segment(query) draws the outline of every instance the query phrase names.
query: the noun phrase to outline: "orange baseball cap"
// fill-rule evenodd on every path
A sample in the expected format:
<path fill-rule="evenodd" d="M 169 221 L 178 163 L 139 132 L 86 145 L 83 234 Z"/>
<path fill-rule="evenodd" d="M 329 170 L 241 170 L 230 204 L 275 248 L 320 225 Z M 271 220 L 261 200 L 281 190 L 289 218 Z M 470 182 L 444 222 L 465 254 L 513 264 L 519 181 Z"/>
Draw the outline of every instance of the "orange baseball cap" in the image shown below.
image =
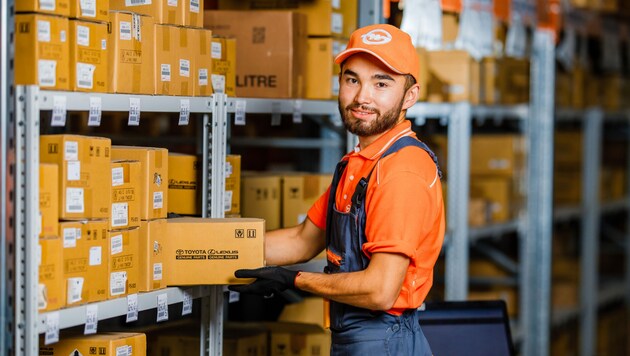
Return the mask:
<path fill-rule="evenodd" d="M 339 64 L 352 55 L 360 52 L 370 54 L 379 60 L 394 72 L 400 74 L 411 74 L 418 83 L 419 70 L 419 57 L 409 35 L 398 28 L 394 26 L 386 24 L 376 24 L 357 29 L 352 34 L 345 50 L 338 54 L 335 59 L 335 63 Z"/>

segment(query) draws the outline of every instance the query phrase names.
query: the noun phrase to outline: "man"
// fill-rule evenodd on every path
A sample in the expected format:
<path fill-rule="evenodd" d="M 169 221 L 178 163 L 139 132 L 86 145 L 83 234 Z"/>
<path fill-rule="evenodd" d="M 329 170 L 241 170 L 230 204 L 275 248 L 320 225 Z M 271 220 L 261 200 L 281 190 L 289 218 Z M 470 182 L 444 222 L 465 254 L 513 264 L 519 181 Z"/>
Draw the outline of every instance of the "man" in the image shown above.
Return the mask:
<path fill-rule="evenodd" d="M 296 227 L 267 232 L 265 245 L 267 264 L 274 267 L 238 271 L 234 274 L 240 278 L 257 278 L 251 285 L 230 287 L 235 291 L 267 295 L 290 288 L 297 288 L 329 299 L 332 337 L 331 355 L 431 355 L 430 348 L 419 326 L 416 310 L 423 302 L 432 284 L 432 272 L 443 242 L 445 222 L 439 168 L 432 152 L 416 138 L 405 116 L 406 110 L 417 102 L 419 87 L 417 83 L 419 60 L 409 36 L 397 28 L 389 25 L 373 25 L 359 29 L 353 33 L 346 49 L 336 57 L 335 62 L 341 64 L 339 99 L 339 108 L 345 127 L 359 138 L 358 146 L 344 157 L 337 166 L 331 186 L 309 210 L 307 219 Z M 278 266 L 306 262 L 316 255 L 326 247 L 328 264 L 325 273 L 293 272 Z"/>

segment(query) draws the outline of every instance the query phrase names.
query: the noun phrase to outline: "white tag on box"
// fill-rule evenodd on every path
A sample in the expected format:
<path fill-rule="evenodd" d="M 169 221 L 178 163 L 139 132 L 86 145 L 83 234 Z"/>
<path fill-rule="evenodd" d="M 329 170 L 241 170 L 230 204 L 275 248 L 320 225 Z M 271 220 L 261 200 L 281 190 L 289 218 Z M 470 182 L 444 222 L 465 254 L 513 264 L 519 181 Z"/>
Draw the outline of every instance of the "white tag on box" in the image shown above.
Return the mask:
<path fill-rule="evenodd" d="M 124 184 L 124 171 L 123 167 L 116 167 L 112 168 L 112 186 L 114 187 L 119 186 Z"/>
<path fill-rule="evenodd" d="M 67 161 L 67 181 L 79 181 L 81 177 L 81 162 L 79 161 Z"/>
<path fill-rule="evenodd" d="M 111 255 L 115 255 L 123 252 L 123 236 L 121 235 L 111 236 Z"/>
<path fill-rule="evenodd" d="M 51 26 L 49 21 L 42 20 L 38 20 L 37 23 L 37 41 L 40 42 L 50 42 L 51 40 Z"/>
<path fill-rule="evenodd" d="M 94 74 L 96 67 L 92 64 L 76 62 L 76 78 L 77 82 L 76 83 L 77 87 L 85 89 L 92 89 L 94 82 Z"/>
<path fill-rule="evenodd" d="M 77 36 L 76 40 L 78 45 L 83 46 L 89 46 L 90 44 L 90 28 L 85 26 L 77 25 Z"/>
<path fill-rule="evenodd" d="M 128 41 L 132 39 L 132 27 L 131 22 L 123 21 L 121 21 L 120 24 L 119 32 L 119 36 L 120 40 L 124 40 Z"/>
<path fill-rule="evenodd" d="M 153 266 L 153 280 L 155 281 L 162 280 L 162 271 L 163 271 L 162 267 L 162 263 L 155 263 Z"/>
<path fill-rule="evenodd" d="M 87 17 L 96 17 L 96 0 L 80 0 L 80 4 L 81 12 L 82 16 Z"/>
<path fill-rule="evenodd" d="M 66 204 L 65 208 L 67 213 L 84 213 L 84 188 L 66 188 Z"/>
<path fill-rule="evenodd" d="M 112 272 L 110 275 L 110 295 L 115 296 L 124 294 L 126 290 L 127 274 L 125 271 L 120 271 L 118 272 Z"/>
<path fill-rule="evenodd" d="M 82 292 L 84 280 L 82 277 L 73 277 L 67 279 L 67 304 L 73 304 L 78 302 L 82 300 Z"/>
<path fill-rule="evenodd" d="M 113 203 L 112 206 L 111 223 L 112 227 L 119 227 L 128 225 L 128 202 L 123 202 L 121 203 Z"/>
<path fill-rule="evenodd" d="M 56 72 L 57 60 L 49 60 L 39 59 L 38 62 L 38 69 L 37 67 L 38 75 L 38 82 L 41 87 L 54 87 L 56 84 Z"/>
<path fill-rule="evenodd" d="M 101 246 L 95 246 L 90 248 L 89 253 L 89 265 L 92 266 L 97 265 L 101 265 L 102 261 L 102 250 Z"/>
<path fill-rule="evenodd" d="M 159 191 L 160 192 L 154 192 L 153 195 L 153 209 L 162 209 L 163 207 L 163 192 Z"/>

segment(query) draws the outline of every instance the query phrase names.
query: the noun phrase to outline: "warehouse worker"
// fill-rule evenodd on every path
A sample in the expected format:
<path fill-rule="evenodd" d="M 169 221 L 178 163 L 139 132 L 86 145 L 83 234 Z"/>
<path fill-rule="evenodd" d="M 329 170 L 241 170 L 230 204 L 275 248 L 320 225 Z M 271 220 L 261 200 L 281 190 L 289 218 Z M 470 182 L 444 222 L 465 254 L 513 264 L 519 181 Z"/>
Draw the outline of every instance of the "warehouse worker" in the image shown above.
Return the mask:
<path fill-rule="evenodd" d="M 433 154 L 426 145 L 418 140 L 405 116 L 406 110 L 417 102 L 418 94 L 419 58 L 409 36 L 397 28 L 389 25 L 372 25 L 356 30 L 352 35 L 346 49 L 335 58 L 335 62 L 341 65 L 339 99 L 339 110 L 346 128 L 358 137 L 359 143 L 353 151 L 344 156 L 335 169 L 332 184 L 308 212 L 308 218 L 296 227 L 272 231 L 266 234 L 265 251 L 267 264 L 274 267 L 236 271 L 235 276 L 241 278 L 257 278 L 253 284 L 229 287 L 235 291 L 268 295 L 290 288 L 296 288 L 329 299 L 332 337 L 331 355 L 431 355 L 430 348 L 420 328 L 416 312 L 431 288 L 433 268 L 442 246 L 445 224 L 439 168 Z M 326 248 L 327 266 L 324 274 L 292 271 L 277 266 L 306 262 Z"/>

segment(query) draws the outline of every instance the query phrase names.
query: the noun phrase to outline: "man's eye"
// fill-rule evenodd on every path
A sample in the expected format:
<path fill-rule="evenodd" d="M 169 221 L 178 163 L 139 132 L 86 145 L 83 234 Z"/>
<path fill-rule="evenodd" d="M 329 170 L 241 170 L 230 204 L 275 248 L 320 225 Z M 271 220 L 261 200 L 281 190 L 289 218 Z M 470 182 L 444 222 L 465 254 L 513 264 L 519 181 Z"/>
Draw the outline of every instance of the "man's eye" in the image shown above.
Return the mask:
<path fill-rule="evenodd" d="M 358 81 L 356 78 L 348 78 L 347 81 L 347 83 L 351 84 L 355 84 L 359 82 Z"/>
<path fill-rule="evenodd" d="M 388 86 L 387 83 L 381 82 L 379 82 L 376 84 L 377 88 L 386 88 Z"/>

